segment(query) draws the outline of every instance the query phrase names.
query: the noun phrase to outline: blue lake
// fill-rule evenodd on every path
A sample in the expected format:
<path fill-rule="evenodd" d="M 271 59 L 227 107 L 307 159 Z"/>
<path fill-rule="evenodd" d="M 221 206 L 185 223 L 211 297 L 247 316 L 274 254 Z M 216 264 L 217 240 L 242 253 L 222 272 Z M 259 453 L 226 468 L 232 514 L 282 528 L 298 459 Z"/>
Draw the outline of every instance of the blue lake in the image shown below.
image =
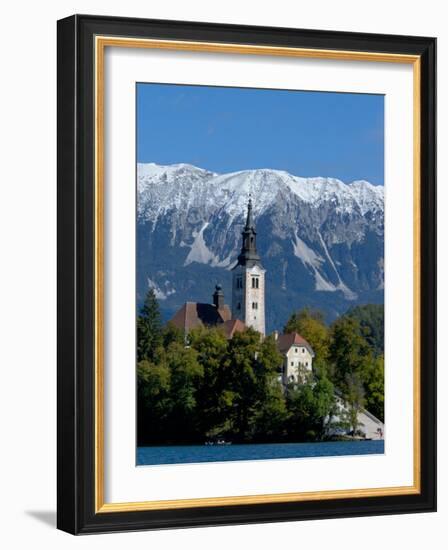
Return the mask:
<path fill-rule="evenodd" d="M 384 454 L 384 441 L 379 439 L 374 441 L 356 441 L 305 443 L 271 444 L 214 445 L 210 446 L 203 445 L 185 446 L 165 446 L 137 447 L 137 465 L 179 464 L 190 463 L 254 460 L 319 457 L 355 455 L 378 454 Z"/>

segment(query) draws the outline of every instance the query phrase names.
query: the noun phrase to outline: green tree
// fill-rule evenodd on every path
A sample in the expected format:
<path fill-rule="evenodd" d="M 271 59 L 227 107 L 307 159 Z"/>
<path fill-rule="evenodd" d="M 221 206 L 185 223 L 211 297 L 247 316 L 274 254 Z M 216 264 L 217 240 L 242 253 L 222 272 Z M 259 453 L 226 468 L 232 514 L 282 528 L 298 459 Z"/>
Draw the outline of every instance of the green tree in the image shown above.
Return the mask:
<path fill-rule="evenodd" d="M 373 360 L 373 356 L 370 348 L 363 336 L 361 336 L 359 322 L 353 318 L 347 317 L 339 317 L 333 324 L 331 328 L 331 343 L 329 349 L 329 358 L 333 366 L 332 373 L 332 377 L 335 384 L 345 397 L 347 393 L 349 381 L 353 375 L 357 375 L 358 379 L 363 383 L 366 371 Z"/>
<path fill-rule="evenodd" d="M 384 354 L 384 304 L 368 304 L 366 305 L 360 305 L 350 309 L 345 315 L 358 321 L 360 326 L 360 331 L 376 356 Z"/>
<path fill-rule="evenodd" d="M 286 428 L 285 423 L 288 417 L 288 413 L 280 379 L 280 369 L 282 362 L 282 356 L 279 354 L 275 340 L 272 336 L 267 336 L 261 344 L 259 352 L 257 352 L 254 364 L 254 368 L 256 381 L 256 400 L 255 411 L 251 420 L 253 439 L 266 441 L 276 439 L 282 439 L 286 434 Z"/>
<path fill-rule="evenodd" d="M 202 328 L 191 331 L 186 339 L 184 333 L 171 324 L 161 327 L 159 308 L 154 292 L 149 291 L 138 319 L 138 444 L 161 444 L 202 442 L 210 438 L 223 437 L 234 442 L 246 442 L 322 440 L 326 437 L 330 423 L 337 418 L 355 433 L 359 430 L 359 412 L 364 406 L 380 419 L 384 419 L 384 360 L 382 355 L 375 356 L 372 346 L 366 339 L 367 333 L 356 316 L 346 315 L 338 319 L 328 329 L 319 313 L 305 310 L 293 314 L 285 327 L 287 331 L 297 331 L 309 341 L 315 352 L 312 373 L 305 369 L 299 383 L 290 383 L 286 389 L 280 384 L 280 372 L 283 359 L 279 353 L 274 338 L 270 336 L 263 339 L 259 333 L 250 328 L 228 340 L 219 328 Z M 345 403 L 345 414 L 336 414 L 335 386 Z"/>
<path fill-rule="evenodd" d="M 356 435 L 358 430 L 362 426 L 359 420 L 359 414 L 364 406 L 365 402 L 364 395 L 364 388 L 362 382 L 358 373 L 351 373 L 346 375 L 346 391 L 345 398 L 347 405 L 347 411 L 346 416 L 353 435 Z"/>
<path fill-rule="evenodd" d="M 172 407 L 170 397 L 170 381 L 171 377 L 170 372 L 166 364 L 155 364 L 147 360 L 143 360 L 138 363 L 137 369 L 138 415 L 137 421 L 138 429 L 138 439 L 139 445 L 163 441 L 165 434 L 167 423 Z"/>
<path fill-rule="evenodd" d="M 222 331 L 216 328 L 200 328 L 192 331 L 189 336 L 190 345 L 197 353 L 197 359 L 203 369 L 203 376 L 197 393 L 198 405 L 201 411 L 200 421 L 202 432 L 206 439 L 226 436 L 230 430 L 229 415 L 232 409 L 234 394 L 227 385 L 226 361 L 228 342 Z"/>
<path fill-rule="evenodd" d="M 334 322 L 331 328 L 332 341 L 330 347 L 330 359 L 333 365 L 334 382 L 349 407 L 347 420 L 352 429 L 356 432 L 356 416 L 360 409 L 364 407 L 382 421 L 384 421 L 384 355 L 375 356 L 374 347 L 367 341 L 365 328 L 361 327 L 361 323 L 355 316 L 345 315 Z M 365 307 L 358 310 L 363 312 L 371 310 Z M 377 307 L 372 311 L 378 311 Z"/>
<path fill-rule="evenodd" d="M 335 407 L 335 395 L 334 386 L 327 376 L 324 375 L 318 378 L 313 386 L 314 406 L 314 416 L 313 420 L 314 424 L 314 430 L 316 434 L 316 438 L 319 440 L 323 439 L 327 434 L 327 430 Z"/>
<path fill-rule="evenodd" d="M 162 343 L 162 332 L 161 317 L 159 307 L 154 290 L 150 288 L 147 293 L 144 302 L 137 320 L 137 361 L 148 360 L 152 361 L 156 357 L 157 350 Z"/>
<path fill-rule="evenodd" d="M 327 428 L 335 405 L 334 388 L 332 383 L 325 375 L 318 379 L 310 379 L 303 384 L 298 384 L 292 383 L 288 385 L 286 392 L 286 401 L 289 417 L 287 426 L 289 438 L 294 441 L 309 440 L 320 440 L 324 439 L 327 433 Z"/>
<path fill-rule="evenodd" d="M 161 335 L 162 344 L 165 349 L 168 348 L 171 343 L 176 342 L 180 344 L 185 344 L 185 338 L 184 331 L 175 326 L 172 322 L 168 322 L 162 330 Z"/>
<path fill-rule="evenodd" d="M 188 348 L 177 342 L 173 342 L 169 346 L 165 353 L 165 358 L 167 366 L 170 372 L 170 398 L 171 408 L 170 415 L 169 432 L 173 438 L 178 441 L 188 441 L 196 439 L 200 436 L 198 428 L 200 412 L 197 405 L 197 388 L 200 386 L 203 375 L 203 368 L 198 361 L 196 349 Z"/>
<path fill-rule="evenodd" d="M 374 359 L 366 370 L 365 375 L 365 405 L 368 411 L 370 412 L 383 422 L 384 422 L 384 356 L 380 355 Z"/>
<path fill-rule="evenodd" d="M 289 413 L 287 428 L 289 439 L 293 441 L 301 441 L 309 439 L 314 439 L 315 435 L 312 429 L 312 413 L 314 401 L 311 384 L 298 384 L 290 383 L 287 388 L 286 399 L 287 409 Z"/>
<path fill-rule="evenodd" d="M 227 375 L 226 385 L 233 395 L 232 404 L 232 410 L 230 414 L 230 424 L 235 439 L 239 441 L 245 441 L 250 440 L 253 434 L 252 430 L 254 413 L 256 412 L 257 394 L 258 390 L 257 385 L 257 376 L 254 369 L 257 356 L 260 350 L 260 334 L 251 328 L 241 333 L 236 333 L 229 342 L 228 347 L 226 371 Z"/>

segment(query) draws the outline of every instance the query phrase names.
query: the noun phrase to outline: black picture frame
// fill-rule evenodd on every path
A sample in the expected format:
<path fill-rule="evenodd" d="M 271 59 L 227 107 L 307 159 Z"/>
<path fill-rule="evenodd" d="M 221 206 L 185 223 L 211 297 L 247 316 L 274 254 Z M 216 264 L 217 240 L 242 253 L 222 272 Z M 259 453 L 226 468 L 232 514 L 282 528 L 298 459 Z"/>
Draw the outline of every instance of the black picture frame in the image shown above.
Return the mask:
<path fill-rule="evenodd" d="M 300 520 L 436 511 L 436 169 L 436 42 L 435 38 L 201 23 L 78 15 L 58 21 L 58 170 L 58 385 L 57 415 L 58 419 L 57 527 L 72 534 Z M 420 332 L 421 367 L 420 374 L 420 448 L 421 474 L 419 494 L 360 497 L 337 499 L 152 510 L 117 511 L 97 513 L 95 509 L 95 340 L 95 237 L 95 199 L 94 40 L 97 35 L 236 44 L 397 54 L 419 56 L 421 73 L 420 178 L 421 253 L 420 262 L 421 299 Z"/>

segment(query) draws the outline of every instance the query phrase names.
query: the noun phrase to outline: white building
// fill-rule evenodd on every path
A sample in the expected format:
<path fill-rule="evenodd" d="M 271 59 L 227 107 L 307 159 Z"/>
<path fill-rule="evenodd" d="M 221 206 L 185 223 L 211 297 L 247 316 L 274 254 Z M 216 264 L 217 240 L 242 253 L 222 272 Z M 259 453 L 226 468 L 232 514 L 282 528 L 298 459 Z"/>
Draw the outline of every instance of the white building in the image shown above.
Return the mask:
<path fill-rule="evenodd" d="M 238 319 L 245 323 L 246 326 L 252 327 L 264 336 L 265 334 L 265 270 L 262 265 L 256 247 L 256 232 L 252 212 L 252 204 L 251 199 L 249 199 L 246 223 L 242 233 L 243 239 L 242 248 L 236 265 L 233 269 L 232 280 L 232 319 Z"/>
<path fill-rule="evenodd" d="M 314 352 L 310 344 L 298 333 L 293 333 L 276 335 L 278 349 L 284 358 L 282 372 L 282 383 L 286 386 L 289 382 L 304 383 L 307 377 L 311 375 L 312 371 L 312 364 L 314 356 Z"/>

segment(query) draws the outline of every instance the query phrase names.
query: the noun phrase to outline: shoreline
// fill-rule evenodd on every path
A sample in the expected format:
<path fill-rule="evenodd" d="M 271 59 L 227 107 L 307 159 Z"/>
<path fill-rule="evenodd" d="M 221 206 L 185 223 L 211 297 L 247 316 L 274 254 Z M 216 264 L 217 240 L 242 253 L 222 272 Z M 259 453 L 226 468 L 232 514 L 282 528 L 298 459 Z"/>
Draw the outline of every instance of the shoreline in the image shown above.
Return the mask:
<path fill-rule="evenodd" d="M 331 441 L 317 442 L 283 443 L 258 443 L 226 445 L 177 445 L 136 447 L 136 466 L 149 466 L 200 463 L 287 459 L 320 458 L 359 456 L 384 454 L 384 440 L 376 440 Z"/>
<path fill-rule="evenodd" d="M 313 445 L 337 443 L 337 444 L 346 443 L 367 443 L 385 441 L 385 438 L 377 439 L 368 439 L 355 438 L 351 439 L 332 439 L 320 441 L 308 441 L 286 442 L 255 442 L 218 444 L 196 443 L 197 442 L 183 443 L 180 442 L 172 443 L 142 445 L 137 445 L 136 449 L 156 448 L 195 447 L 199 448 L 203 447 L 208 448 L 212 447 L 215 448 L 231 447 L 254 446 L 274 446 Z"/>

